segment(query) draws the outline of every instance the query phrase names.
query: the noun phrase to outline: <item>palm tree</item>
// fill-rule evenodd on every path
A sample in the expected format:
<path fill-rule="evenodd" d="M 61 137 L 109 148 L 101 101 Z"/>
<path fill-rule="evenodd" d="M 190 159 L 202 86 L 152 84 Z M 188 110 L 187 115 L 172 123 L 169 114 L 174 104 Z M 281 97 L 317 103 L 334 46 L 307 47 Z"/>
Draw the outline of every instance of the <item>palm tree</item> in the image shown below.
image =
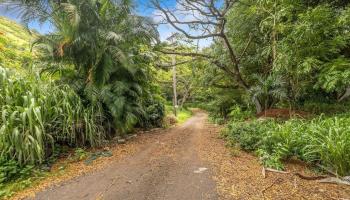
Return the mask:
<path fill-rule="evenodd" d="M 251 87 L 250 91 L 249 91 L 253 101 L 257 99 L 259 99 L 262 103 L 263 101 L 263 107 L 264 105 L 263 111 L 265 111 L 275 105 L 279 101 L 287 98 L 286 84 L 282 79 L 281 77 L 276 75 L 270 74 L 265 78 L 256 75 L 255 77 L 256 81 L 256 85 L 252 87 Z"/>
<path fill-rule="evenodd" d="M 52 74 L 59 72 L 60 77 L 64 80 L 70 82 L 78 92 L 82 96 L 90 103 L 97 101 L 103 102 L 107 115 L 112 116 L 114 126 L 121 133 L 128 132 L 137 122 L 139 117 L 144 115 L 140 98 L 147 80 L 144 71 L 145 62 L 139 52 L 142 45 L 149 45 L 153 40 L 157 38 L 157 31 L 150 25 L 149 20 L 132 14 L 129 0 L 122 1 L 118 4 L 111 0 L 67 0 L 62 3 L 52 3 L 51 6 L 54 10 L 51 15 L 52 22 L 56 29 L 54 33 L 42 36 L 35 41 L 33 46 L 42 52 L 41 63 L 44 64 L 43 68 L 43 72 L 49 72 Z"/>

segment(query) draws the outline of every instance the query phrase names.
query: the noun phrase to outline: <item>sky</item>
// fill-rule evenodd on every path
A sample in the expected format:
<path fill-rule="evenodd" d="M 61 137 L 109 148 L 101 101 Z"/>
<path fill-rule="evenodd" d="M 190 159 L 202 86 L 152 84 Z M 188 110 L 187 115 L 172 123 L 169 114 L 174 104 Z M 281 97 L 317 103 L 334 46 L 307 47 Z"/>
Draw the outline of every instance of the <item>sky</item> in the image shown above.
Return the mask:
<path fill-rule="evenodd" d="M 18 10 L 14 9 L 15 10 L 10 10 L 8 9 L 6 4 L 2 3 L 0 3 L 0 15 L 13 20 L 17 22 L 22 24 L 21 19 L 20 21 Z M 53 30 L 53 26 L 48 23 L 46 23 L 42 24 L 37 21 L 33 21 L 29 23 L 29 28 L 37 31 L 42 34 L 44 34 L 48 33 Z"/>
<path fill-rule="evenodd" d="M 150 6 L 150 0 L 134 0 L 135 9 L 136 13 L 142 16 L 145 16 L 153 18 L 156 21 L 160 20 L 160 17 L 158 15 L 158 11 L 157 11 Z M 54 27 L 48 23 L 40 23 L 37 21 L 33 21 L 29 24 L 29 28 L 37 31 L 42 34 L 46 34 L 54 31 Z M 4 16 L 11 19 L 17 21 L 15 22 L 21 23 L 18 11 L 14 10 L 8 10 L 6 5 L 4 3 L 0 3 L 0 16 Z M 174 33 L 177 31 L 169 25 L 159 25 L 158 29 L 160 36 L 161 41 L 164 41 Z M 163 0 L 163 5 L 165 5 L 170 8 L 174 8 L 179 5 L 176 4 L 176 0 Z M 210 46 L 208 45 L 212 42 L 209 40 L 203 40 L 199 41 L 199 46 L 203 47 Z"/>

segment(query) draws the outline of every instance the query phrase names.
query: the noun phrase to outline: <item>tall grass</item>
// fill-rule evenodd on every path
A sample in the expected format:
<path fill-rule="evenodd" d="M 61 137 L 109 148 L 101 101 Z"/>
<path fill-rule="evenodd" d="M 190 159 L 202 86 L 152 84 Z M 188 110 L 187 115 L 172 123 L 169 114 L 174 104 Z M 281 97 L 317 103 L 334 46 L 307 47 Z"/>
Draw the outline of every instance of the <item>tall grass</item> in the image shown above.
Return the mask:
<path fill-rule="evenodd" d="M 29 76 L 24 78 L 18 77 L 7 70 L 0 67 L 0 149 L 0 156 L 11 160 L 15 160 L 23 165 L 30 164 L 41 163 L 45 157 L 49 155 L 53 148 L 55 143 L 59 143 L 74 146 L 89 145 L 94 146 L 99 145 L 105 135 L 102 124 L 104 120 L 101 107 L 94 105 L 85 106 L 77 94 L 69 87 L 65 85 L 56 85 L 48 81 L 43 81 L 34 76 Z"/>

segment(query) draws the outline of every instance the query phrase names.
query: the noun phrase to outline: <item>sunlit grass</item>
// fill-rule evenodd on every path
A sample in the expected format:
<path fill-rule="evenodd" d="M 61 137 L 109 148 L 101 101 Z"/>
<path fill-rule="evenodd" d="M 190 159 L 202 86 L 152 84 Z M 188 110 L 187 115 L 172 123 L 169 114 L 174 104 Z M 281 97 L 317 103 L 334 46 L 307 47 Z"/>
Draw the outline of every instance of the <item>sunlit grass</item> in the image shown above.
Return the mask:
<path fill-rule="evenodd" d="M 23 63 L 30 63 L 33 58 L 32 53 L 30 49 L 31 43 L 37 35 L 35 33 L 31 34 L 27 29 L 20 25 L 10 20 L 0 16 L 0 65 L 4 67 L 16 69 L 18 71 L 24 71 L 22 67 Z"/>
<path fill-rule="evenodd" d="M 192 111 L 191 111 L 187 109 L 182 109 L 178 111 L 178 114 L 177 119 L 179 124 L 181 124 L 187 121 L 192 115 L 193 114 Z"/>
<path fill-rule="evenodd" d="M 183 109 L 178 109 L 177 112 L 177 117 L 176 117 L 178 125 L 179 124 L 181 124 L 188 120 L 193 114 L 191 110 L 187 108 L 181 108 Z M 174 115 L 173 110 L 173 106 L 169 104 L 167 104 L 166 106 L 165 104 L 166 115 Z"/>

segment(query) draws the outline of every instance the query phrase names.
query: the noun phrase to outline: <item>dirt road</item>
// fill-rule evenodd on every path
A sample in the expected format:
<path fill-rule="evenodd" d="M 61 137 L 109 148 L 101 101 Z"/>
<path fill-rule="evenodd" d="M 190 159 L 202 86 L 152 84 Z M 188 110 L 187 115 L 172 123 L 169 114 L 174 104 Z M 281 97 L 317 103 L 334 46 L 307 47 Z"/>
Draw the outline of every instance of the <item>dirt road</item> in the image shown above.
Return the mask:
<path fill-rule="evenodd" d="M 50 200 L 96 199 L 131 200 L 155 200 L 160 199 L 165 200 L 195 200 L 218 199 L 215 182 L 211 178 L 212 169 L 209 165 L 201 160 L 198 153 L 198 147 L 202 137 L 202 133 L 206 132 L 205 127 L 206 115 L 200 112 L 185 123 L 166 132 L 151 136 L 156 138 L 151 143 L 147 145 L 140 151 L 136 154 L 120 161 L 111 164 L 104 169 L 91 174 L 75 178 L 58 186 L 51 188 L 37 194 L 35 199 Z"/>
<path fill-rule="evenodd" d="M 29 199 L 52 200 L 95 200 L 99 199 L 108 200 L 205 200 L 228 199 L 256 200 L 265 199 L 316 199 L 333 199 L 350 200 L 350 187 L 341 185 L 324 184 L 302 179 L 291 174 L 268 173 L 265 178 L 261 172 L 262 167 L 257 157 L 251 154 L 225 147 L 225 142 L 218 137 L 220 128 L 207 122 L 207 115 L 202 112 L 198 112 L 184 124 L 176 127 L 140 135 L 135 139 L 124 145 L 118 146 L 113 149 L 113 156 L 102 162 L 105 166 L 74 178 L 69 178 L 70 174 L 74 175 L 71 170 L 67 170 L 69 181 L 58 182 L 58 185 L 49 187 L 40 187 L 45 189 Z M 286 165 L 286 171 L 297 172 L 311 176 L 315 175 L 305 163 L 289 161 Z M 85 171 L 84 164 L 78 162 L 75 171 Z M 97 162 L 91 167 L 96 167 Z"/>

